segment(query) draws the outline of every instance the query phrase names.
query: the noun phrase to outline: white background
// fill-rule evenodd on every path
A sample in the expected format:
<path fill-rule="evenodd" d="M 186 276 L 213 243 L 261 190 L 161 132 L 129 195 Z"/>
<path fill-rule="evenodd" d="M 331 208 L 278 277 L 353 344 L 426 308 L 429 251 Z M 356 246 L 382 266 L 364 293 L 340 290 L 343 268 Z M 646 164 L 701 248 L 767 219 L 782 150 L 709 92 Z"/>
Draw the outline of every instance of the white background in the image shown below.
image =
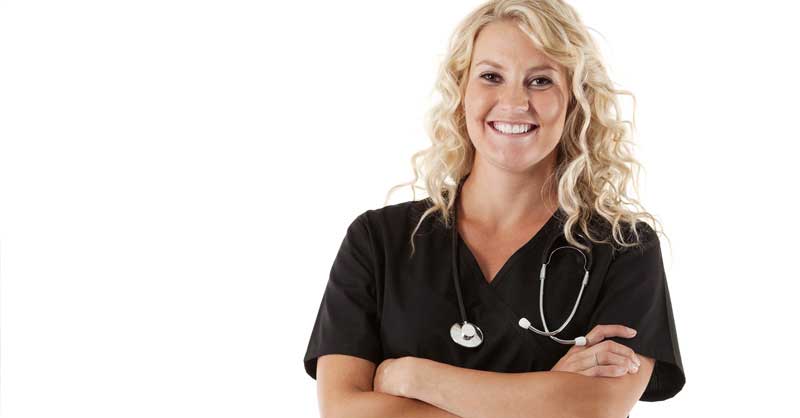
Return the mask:
<path fill-rule="evenodd" d="M 330 1 L 278 2 L 248 1 L 26 1 L 0 1 L 0 414 L 4 417 L 316 417 L 316 383 L 303 370 L 302 360 L 334 257 L 349 223 L 365 209 L 382 207 L 389 187 L 412 179 L 410 155 L 428 144 L 421 120 L 431 103 L 435 72 L 452 30 L 480 1 Z M 789 2 L 662 1 L 572 1 L 604 51 L 614 81 L 638 96 L 636 154 L 646 169 L 641 175 L 641 202 L 662 221 L 671 242 L 663 250 L 687 382 L 682 392 L 666 402 L 636 404 L 633 417 L 791 415 L 797 371 L 797 213 L 797 44 L 800 32 Z M 412 199 L 407 187 L 392 195 L 390 204 Z M 629 118 L 631 101 L 621 97 Z"/>

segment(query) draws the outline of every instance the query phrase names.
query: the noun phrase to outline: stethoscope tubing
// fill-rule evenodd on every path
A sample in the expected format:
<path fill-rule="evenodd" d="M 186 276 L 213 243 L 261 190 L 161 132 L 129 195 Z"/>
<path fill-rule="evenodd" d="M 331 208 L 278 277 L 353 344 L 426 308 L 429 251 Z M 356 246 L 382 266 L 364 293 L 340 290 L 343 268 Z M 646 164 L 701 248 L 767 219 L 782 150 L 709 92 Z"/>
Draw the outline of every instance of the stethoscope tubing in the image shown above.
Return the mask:
<path fill-rule="evenodd" d="M 463 301 L 459 279 L 460 275 L 458 266 L 457 233 L 455 218 L 455 207 L 454 212 L 452 232 L 452 252 L 455 256 L 451 257 L 452 259 L 453 278 L 459 305 L 460 314 L 463 321 L 462 325 L 467 325 L 466 313 Z"/>

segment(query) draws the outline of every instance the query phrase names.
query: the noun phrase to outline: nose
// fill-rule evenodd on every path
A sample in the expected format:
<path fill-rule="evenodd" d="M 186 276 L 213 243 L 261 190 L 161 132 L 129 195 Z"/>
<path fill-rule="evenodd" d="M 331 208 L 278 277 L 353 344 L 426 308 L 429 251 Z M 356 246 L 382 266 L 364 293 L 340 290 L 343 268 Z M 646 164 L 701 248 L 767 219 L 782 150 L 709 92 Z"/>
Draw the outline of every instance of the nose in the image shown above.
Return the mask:
<path fill-rule="evenodd" d="M 528 92 L 524 89 L 517 88 L 512 86 L 505 89 L 500 100 L 500 106 L 511 113 L 520 111 L 524 112 L 529 110 L 529 101 Z"/>

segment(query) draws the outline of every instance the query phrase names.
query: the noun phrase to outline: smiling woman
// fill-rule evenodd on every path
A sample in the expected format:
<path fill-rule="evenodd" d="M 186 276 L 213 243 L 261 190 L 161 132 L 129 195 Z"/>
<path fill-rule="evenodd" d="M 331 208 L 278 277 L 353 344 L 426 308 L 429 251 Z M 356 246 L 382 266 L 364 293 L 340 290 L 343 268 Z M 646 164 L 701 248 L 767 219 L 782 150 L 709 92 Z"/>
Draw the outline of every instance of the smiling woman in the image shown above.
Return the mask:
<path fill-rule="evenodd" d="M 305 372 L 318 380 L 321 414 L 336 417 L 452 416 L 467 417 L 517 416 L 535 410 L 542 416 L 625 416 L 638 400 L 657 401 L 671 398 L 682 389 L 685 379 L 655 219 L 626 190 L 638 163 L 630 151 L 629 121 L 620 120 L 616 95 L 631 93 L 613 88 L 595 44 L 574 9 L 561 0 L 503 0 L 486 2 L 462 21 L 453 35 L 436 85 L 443 99 L 428 114 L 427 126 L 432 145 L 414 155 L 412 190 L 421 176 L 430 197 L 367 210 L 351 222 L 336 256 L 304 358 Z M 551 332 L 546 324 L 565 324 Z"/>

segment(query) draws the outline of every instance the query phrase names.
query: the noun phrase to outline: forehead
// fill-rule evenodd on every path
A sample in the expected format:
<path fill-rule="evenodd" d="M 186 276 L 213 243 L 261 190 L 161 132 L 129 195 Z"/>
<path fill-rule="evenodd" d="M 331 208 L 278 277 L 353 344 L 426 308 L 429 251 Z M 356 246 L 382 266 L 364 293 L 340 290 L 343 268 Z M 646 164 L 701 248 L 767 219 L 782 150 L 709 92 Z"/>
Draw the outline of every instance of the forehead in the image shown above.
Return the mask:
<path fill-rule="evenodd" d="M 472 63 L 473 67 L 483 60 L 489 60 L 498 63 L 504 67 L 511 66 L 526 69 L 531 65 L 549 64 L 554 68 L 558 68 L 541 50 L 537 48 L 531 39 L 512 22 L 506 21 L 494 21 L 481 29 L 476 38 L 473 52 Z"/>

